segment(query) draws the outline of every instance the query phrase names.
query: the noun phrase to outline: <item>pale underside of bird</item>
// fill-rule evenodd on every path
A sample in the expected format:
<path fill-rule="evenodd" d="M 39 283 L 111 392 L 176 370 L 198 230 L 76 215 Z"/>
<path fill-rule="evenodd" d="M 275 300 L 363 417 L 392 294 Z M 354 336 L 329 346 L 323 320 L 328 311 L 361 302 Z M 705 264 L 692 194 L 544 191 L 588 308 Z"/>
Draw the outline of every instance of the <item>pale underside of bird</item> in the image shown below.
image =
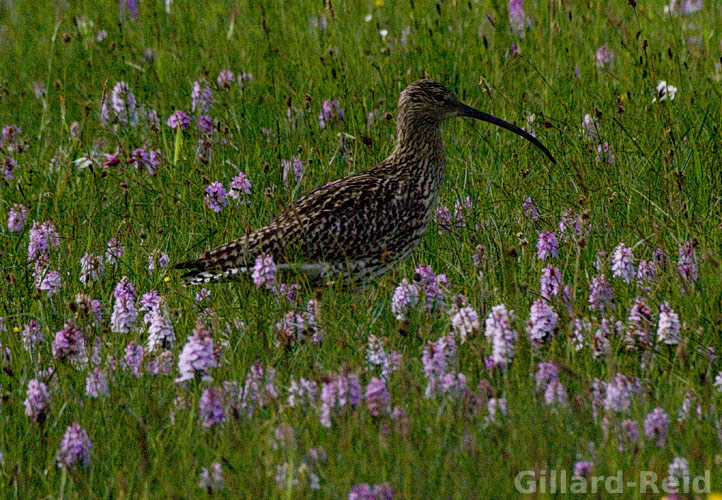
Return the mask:
<path fill-rule="evenodd" d="M 462 104 L 450 89 L 432 80 L 418 80 L 402 91 L 398 104 L 396 145 L 390 156 L 369 170 L 335 180 L 316 188 L 290 204 L 266 226 L 207 252 L 198 259 L 178 264 L 173 267 L 190 270 L 183 276 L 188 284 L 200 284 L 244 275 L 252 271 L 256 260 L 262 254 L 271 255 L 281 275 L 299 275 L 315 285 L 338 279 L 346 285 L 363 283 L 384 274 L 407 258 L 417 246 L 426 229 L 435 209 L 445 170 L 445 155 L 440 126 L 444 120 L 453 116 L 466 116 L 489 122 L 516 133 L 536 145 L 554 162 L 550 153 L 537 139 L 512 124 Z"/>

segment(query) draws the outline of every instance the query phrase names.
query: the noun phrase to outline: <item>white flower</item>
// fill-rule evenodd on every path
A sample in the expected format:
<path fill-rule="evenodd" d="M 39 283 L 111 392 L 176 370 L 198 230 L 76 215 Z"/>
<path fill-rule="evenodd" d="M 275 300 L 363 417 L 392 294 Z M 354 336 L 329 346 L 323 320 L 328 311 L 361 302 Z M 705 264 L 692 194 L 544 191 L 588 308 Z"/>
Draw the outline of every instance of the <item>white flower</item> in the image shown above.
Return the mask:
<path fill-rule="evenodd" d="M 673 311 L 668 303 L 664 302 L 660 307 L 660 312 L 658 326 L 658 339 L 659 341 L 669 345 L 675 345 L 680 343 L 680 325 L 679 316 Z"/>
<path fill-rule="evenodd" d="M 81 157 L 73 161 L 77 166 L 79 169 L 83 169 L 91 167 L 93 163 L 91 159 L 87 157 Z"/>
<path fill-rule="evenodd" d="M 660 81 L 656 88 L 657 97 L 652 100 L 652 103 L 656 102 L 658 96 L 660 102 L 666 100 L 668 97 L 670 101 L 674 100 L 677 90 L 675 86 L 668 85 L 666 81 Z"/>
<path fill-rule="evenodd" d="M 626 283 L 630 283 L 634 278 L 636 274 L 636 270 L 633 263 L 634 259 L 634 256 L 631 248 L 627 247 L 624 243 L 620 243 L 615 249 L 613 253 L 612 264 L 613 277 L 621 277 Z"/>
<path fill-rule="evenodd" d="M 451 323 L 454 331 L 458 333 L 461 339 L 461 343 L 464 343 L 468 334 L 478 331 L 480 327 L 478 315 L 476 311 L 470 306 L 466 306 L 455 312 L 451 318 Z"/>
<path fill-rule="evenodd" d="M 719 372 L 714 379 L 714 384 L 713 382 L 714 387 L 716 387 L 718 392 L 722 392 L 722 372 Z"/>
<path fill-rule="evenodd" d="M 364 17 L 365 22 L 370 22 L 372 18 L 372 14 L 369 14 Z"/>
<path fill-rule="evenodd" d="M 689 464 L 687 459 L 682 457 L 675 457 L 668 467 L 668 472 L 669 476 L 674 477 L 679 479 L 683 479 L 689 475 Z"/>
<path fill-rule="evenodd" d="M 388 30 L 384 29 L 381 29 L 379 32 L 379 33 L 383 39 L 384 38 L 388 35 Z"/>

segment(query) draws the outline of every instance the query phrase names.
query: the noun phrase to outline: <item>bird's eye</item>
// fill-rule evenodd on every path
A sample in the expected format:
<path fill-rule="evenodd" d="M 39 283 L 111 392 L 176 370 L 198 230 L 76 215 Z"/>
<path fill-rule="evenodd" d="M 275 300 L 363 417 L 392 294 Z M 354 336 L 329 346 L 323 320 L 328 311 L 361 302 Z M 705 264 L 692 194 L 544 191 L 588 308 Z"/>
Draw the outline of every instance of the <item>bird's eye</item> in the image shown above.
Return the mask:
<path fill-rule="evenodd" d="M 433 96 L 432 97 L 435 102 L 439 104 L 444 104 L 446 101 L 446 96 L 445 96 L 442 94 L 433 94 Z"/>

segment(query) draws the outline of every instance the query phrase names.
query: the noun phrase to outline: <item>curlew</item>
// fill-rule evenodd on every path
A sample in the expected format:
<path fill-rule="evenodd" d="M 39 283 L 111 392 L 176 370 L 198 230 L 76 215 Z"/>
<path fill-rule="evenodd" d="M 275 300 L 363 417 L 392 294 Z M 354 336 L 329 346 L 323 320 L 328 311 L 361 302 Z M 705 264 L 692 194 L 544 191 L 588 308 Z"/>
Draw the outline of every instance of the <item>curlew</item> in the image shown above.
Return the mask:
<path fill-rule="evenodd" d="M 245 274 L 252 270 L 256 260 L 261 254 L 271 255 L 280 273 L 300 273 L 314 284 L 340 277 L 344 283 L 362 283 L 384 274 L 407 258 L 417 246 L 427 227 L 435 208 L 445 172 L 445 153 L 440 126 L 446 119 L 456 116 L 465 116 L 488 122 L 520 135 L 538 147 L 555 163 L 554 159 L 545 146 L 527 132 L 505 121 L 463 104 L 450 89 L 435 81 L 424 79 L 412 83 L 402 91 L 398 103 L 395 147 L 389 157 L 370 169 L 335 180 L 314 189 L 289 205 L 266 226 L 207 252 L 200 258 L 178 264 L 173 267 L 188 270 L 184 276 L 187 284 L 199 284 Z"/>

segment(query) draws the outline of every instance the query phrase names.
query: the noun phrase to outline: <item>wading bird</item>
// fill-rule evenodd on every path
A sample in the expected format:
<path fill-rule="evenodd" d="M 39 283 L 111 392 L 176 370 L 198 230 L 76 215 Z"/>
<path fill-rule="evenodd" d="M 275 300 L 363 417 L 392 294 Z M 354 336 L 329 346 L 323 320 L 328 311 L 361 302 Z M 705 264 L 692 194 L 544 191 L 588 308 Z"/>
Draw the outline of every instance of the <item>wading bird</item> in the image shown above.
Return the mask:
<path fill-rule="evenodd" d="M 358 284 L 384 274 L 407 258 L 417 246 L 435 209 L 445 171 L 445 154 L 440 124 L 453 116 L 465 116 L 488 122 L 518 134 L 539 148 L 555 163 L 554 159 L 545 146 L 527 132 L 507 122 L 463 104 L 450 89 L 435 81 L 424 79 L 411 84 L 403 90 L 399 98 L 396 128 L 396 144 L 390 156 L 371 169 L 341 178 L 316 188 L 289 205 L 266 226 L 207 252 L 198 259 L 178 264 L 173 267 L 190 270 L 183 276 L 188 284 L 199 284 L 250 273 L 259 254 L 271 255 L 280 273 L 301 273 L 311 282 L 317 284 L 340 277 L 345 284 Z"/>

